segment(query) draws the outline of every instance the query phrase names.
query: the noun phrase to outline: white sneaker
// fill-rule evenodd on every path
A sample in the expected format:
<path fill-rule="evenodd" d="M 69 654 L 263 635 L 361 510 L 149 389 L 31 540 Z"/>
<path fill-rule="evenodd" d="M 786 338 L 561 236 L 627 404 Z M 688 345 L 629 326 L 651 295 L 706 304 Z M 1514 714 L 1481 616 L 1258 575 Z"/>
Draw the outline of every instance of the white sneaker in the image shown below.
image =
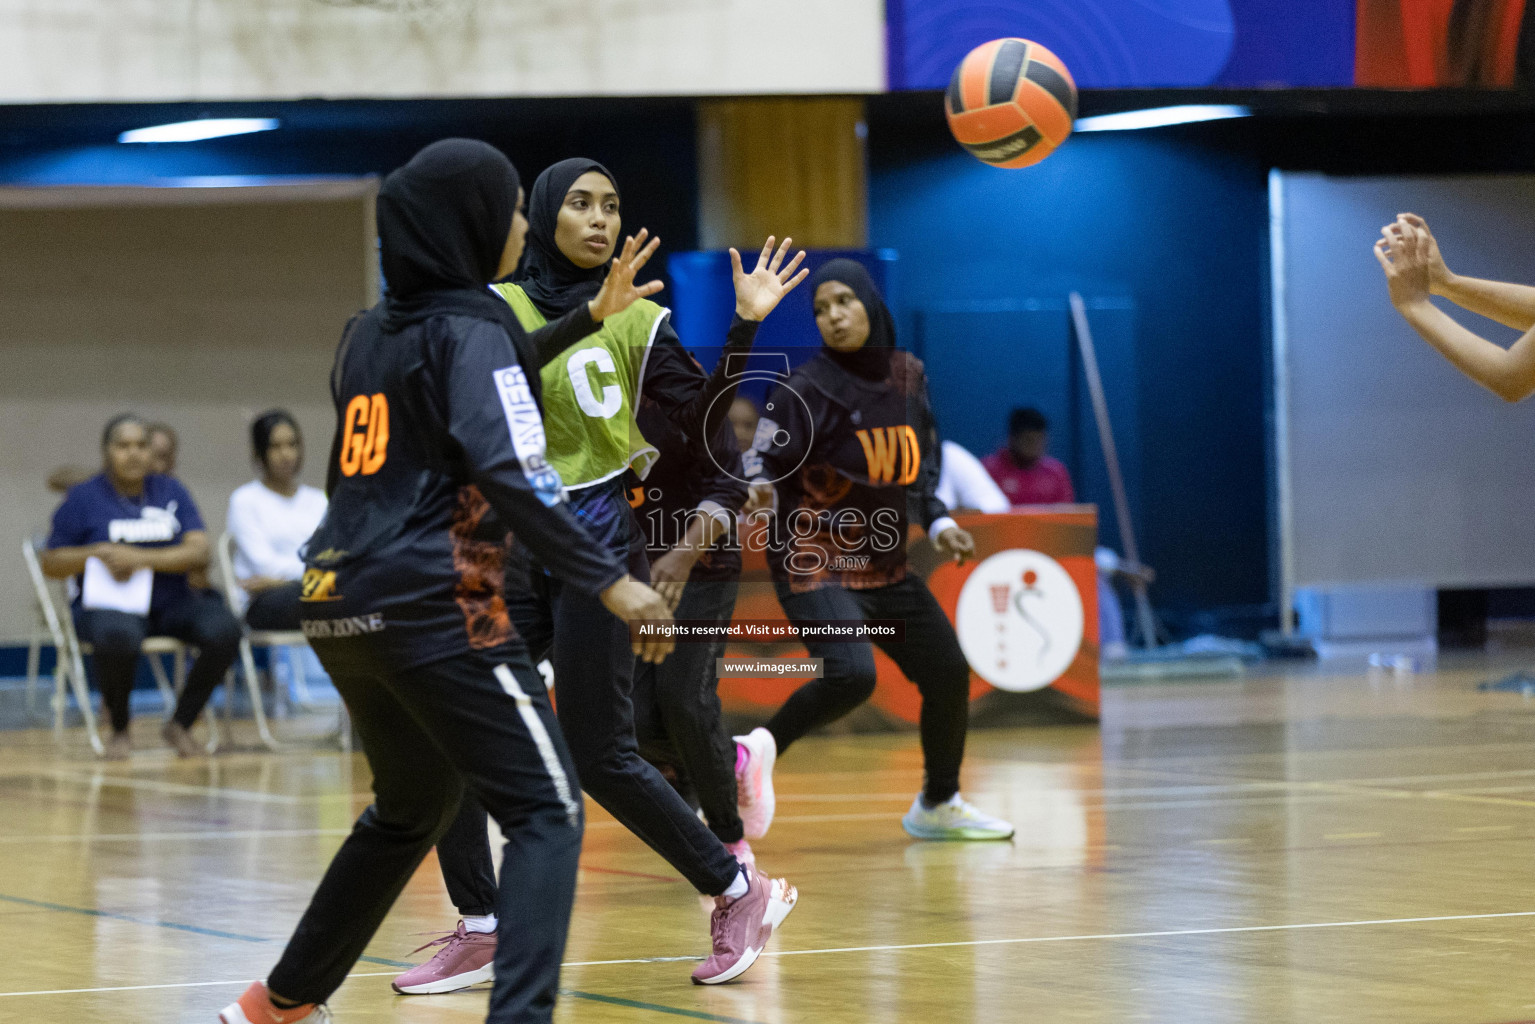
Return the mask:
<path fill-rule="evenodd" d="M 762 839 L 767 833 L 775 813 L 776 803 L 772 774 L 777 752 L 775 739 L 767 729 L 758 726 L 747 735 L 734 737 L 735 742 L 745 751 L 746 756 L 737 773 L 738 806 L 745 837 L 749 839 Z"/>
<path fill-rule="evenodd" d="M 1012 838 L 1015 832 L 1014 826 L 1006 821 L 985 814 L 962 798 L 957 792 L 950 800 L 931 809 L 925 807 L 919 794 L 902 820 L 903 829 L 913 837 L 926 840 L 1004 840 Z"/>

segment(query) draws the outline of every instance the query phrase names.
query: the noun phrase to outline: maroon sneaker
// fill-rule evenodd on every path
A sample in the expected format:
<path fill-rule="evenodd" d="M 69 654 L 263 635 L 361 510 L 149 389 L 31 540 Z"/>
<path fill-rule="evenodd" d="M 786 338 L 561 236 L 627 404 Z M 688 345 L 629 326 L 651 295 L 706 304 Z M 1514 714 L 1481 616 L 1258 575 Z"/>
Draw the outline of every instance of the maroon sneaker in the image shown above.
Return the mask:
<path fill-rule="evenodd" d="M 430 960 L 396 977 L 391 986 L 400 994 L 434 994 L 452 992 L 492 980 L 494 975 L 494 959 L 497 943 L 495 933 L 468 932 L 461 920 L 454 932 L 427 943 L 412 952 L 418 952 L 432 946 L 443 946 Z"/>
<path fill-rule="evenodd" d="M 798 899 L 797 890 L 784 879 L 772 879 L 754 867 L 747 869 L 749 884 L 748 893 L 728 903 L 723 896 L 715 898 L 716 907 L 711 917 L 712 955 L 691 975 L 695 984 L 719 984 L 730 981 L 744 973 L 762 953 L 773 933 L 793 909 Z"/>

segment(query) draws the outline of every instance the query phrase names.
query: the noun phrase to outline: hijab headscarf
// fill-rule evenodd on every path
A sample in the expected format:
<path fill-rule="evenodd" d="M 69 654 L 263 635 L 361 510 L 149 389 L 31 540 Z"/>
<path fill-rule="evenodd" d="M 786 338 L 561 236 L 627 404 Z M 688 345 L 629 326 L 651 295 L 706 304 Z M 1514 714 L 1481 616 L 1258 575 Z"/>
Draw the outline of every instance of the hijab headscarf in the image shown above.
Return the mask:
<path fill-rule="evenodd" d="M 495 277 L 513 219 L 520 178 L 510 161 L 496 148 L 477 140 L 447 139 L 429 145 L 385 178 L 376 203 L 382 267 L 386 283 L 385 329 L 395 331 L 433 315 L 452 312 L 500 320 L 498 306 L 506 305 L 485 288 Z"/>
<path fill-rule="evenodd" d="M 822 354 L 849 373 L 869 381 L 883 381 L 889 376 L 892 356 L 896 348 L 893 318 L 867 269 L 852 259 L 836 258 L 821 266 L 809 280 L 812 302 L 820 286 L 829 281 L 839 282 L 850 288 L 865 308 L 869 325 L 869 335 L 863 346 L 853 352 L 840 352 L 823 343 Z"/>
<path fill-rule="evenodd" d="M 592 170 L 604 175 L 618 192 L 617 180 L 601 163 L 585 158 L 571 158 L 551 165 L 537 177 L 529 197 L 529 230 L 527 251 L 515 280 L 546 319 L 554 319 L 596 296 L 607 273 L 610 260 L 590 269 L 579 267 L 560 251 L 554 237 L 558 215 L 567 194 L 577 179 Z"/>
<path fill-rule="evenodd" d="M 495 279 L 515 212 L 521 182 L 515 168 L 502 152 L 481 141 L 455 138 L 438 141 L 419 151 L 408 163 L 387 175 L 381 187 L 376 204 L 381 260 L 387 291 L 375 314 L 382 331 L 396 334 L 435 315 L 462 315 L 497 323 L 507 332 L 522 366 L 537 366 L 536 351 L 509 305 L 486 286 Z M 537 396 L 538 373 L 527 375 Z"/>

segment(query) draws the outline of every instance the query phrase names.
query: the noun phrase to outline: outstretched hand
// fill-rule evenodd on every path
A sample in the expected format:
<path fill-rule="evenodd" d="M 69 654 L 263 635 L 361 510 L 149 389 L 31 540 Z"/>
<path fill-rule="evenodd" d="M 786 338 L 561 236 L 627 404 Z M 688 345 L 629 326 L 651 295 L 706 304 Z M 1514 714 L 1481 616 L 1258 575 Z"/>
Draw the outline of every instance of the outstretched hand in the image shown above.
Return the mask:
<path fill-rule="evenodd" d="M 635 285 L 635 277 L 658 249 L 661 240 L 657 237 L 646 243 L 648 230 L 642 228 L 637 235 L 626 238 L 622 251 L 614 259 L 598 293 L 587 305 L 593 321 L 599 322 L 628 308 L 633 302 L 657 293 L 665 286 L 661 281 L 651 281 L 641 285 Z"/>
<path fill-rule="evenodd" d="M 782 299 L 809 275 L 808 269 L 795 273 L 807 254 L 801 249 L 785 267 L 781 267 L 792 243 L 792 238 L 785 238 L 781 246 L 774 252 L 775 237 L 769 236 L 751 273 L 745 273 L 739 252 L 734 248 L 730 249 L 736 300 L 735 313 L 744 320 L 760 321 L 766 317 Z"/>
<path fill-rule="evenodd" d="M 1436 239 L 1426 222 L 1421 216 L 1411 213 L 1403 213 L 1399 215 L 1398 221 L 1417 229 L 1420 246 L 1424 247 L 1423 256 L 1427 263 L 1430 281 L 1430 291 L 1440 294 L 1453 275 L 1447 268 Z"/>
<path fill-rule="evenodd" d="M 1404 215 L 1382 229 L 1382 237 L 1374 244 L 1374 253 L 1385 274 L 1391 301 L 1398 310 L 1428 300 L 1431 291 L 1433 262 L 1438 250 L 1425 226 L 1421 229 L 1409 221 Z"/>

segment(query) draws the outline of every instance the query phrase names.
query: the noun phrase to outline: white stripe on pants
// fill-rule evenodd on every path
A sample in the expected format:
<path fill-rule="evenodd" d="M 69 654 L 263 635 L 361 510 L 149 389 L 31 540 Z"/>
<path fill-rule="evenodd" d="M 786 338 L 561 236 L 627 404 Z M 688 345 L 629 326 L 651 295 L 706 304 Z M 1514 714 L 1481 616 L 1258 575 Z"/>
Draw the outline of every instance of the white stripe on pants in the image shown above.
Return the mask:
<path fill-rule="evenodd" d="M 512 672 L 504 663 L 495 667 L 494 674 L 504 690 L 516 701 L 519 714 L 533 738 L 545 766 L 554 784 L 572 827 L 577 827 L 580 821 L 581 808 L 574 796 L 568 779 L 549 735 L 530 698 L 521 688 Z"/>

